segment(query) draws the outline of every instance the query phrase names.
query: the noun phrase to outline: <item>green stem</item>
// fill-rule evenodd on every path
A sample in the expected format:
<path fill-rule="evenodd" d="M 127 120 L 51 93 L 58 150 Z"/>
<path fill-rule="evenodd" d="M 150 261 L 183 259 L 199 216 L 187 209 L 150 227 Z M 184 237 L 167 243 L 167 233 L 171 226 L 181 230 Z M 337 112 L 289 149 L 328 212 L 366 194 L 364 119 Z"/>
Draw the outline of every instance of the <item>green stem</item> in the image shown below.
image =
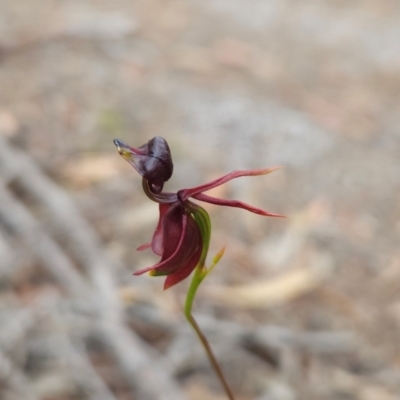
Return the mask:
<path fill-rule="evenodd" d="M 202 344 L 205 350 L 210 362 L 220 381 L 224 389 L 229 400 L 235 400 L 232 392 L 229 386 L 215 357 L 208 341 L 198 325 L 191 312 L 194 299 L 198 288 L 204 278 L 204 276 L 207 272 L 205 271 L 203 266 L 200 263 L 196 268 L 189 288 L 185 304 L 184 312 L 187 319 L 190 324 L 193 328 Z"/>
<path fill-rule="evenodd" d="M 207 270 L 205 263 L 209 247 L 211 235 L 211 222 L 208 213 L 203 208 L 188 200 L 186 200 L 185 205 L 192 214 L 200 229 L 203 241 L 203 247 L 199 262 L 195 269 L 189 289 L 187 294 L 184 311 L 186 317 L 188 321 L 193 328 L 205 350 L 210 362 L 220 381 L 224 389 L 229 400 L 235 400 L 232 392 L 215 357 L 208 341 L 192 315 L 192 308 L 194 299 L 199 286 L 204 279 L 215 266 L 223 255 L 224 249 L 221 249 L 219 253 L 215 256 L 212 265 Z"/>

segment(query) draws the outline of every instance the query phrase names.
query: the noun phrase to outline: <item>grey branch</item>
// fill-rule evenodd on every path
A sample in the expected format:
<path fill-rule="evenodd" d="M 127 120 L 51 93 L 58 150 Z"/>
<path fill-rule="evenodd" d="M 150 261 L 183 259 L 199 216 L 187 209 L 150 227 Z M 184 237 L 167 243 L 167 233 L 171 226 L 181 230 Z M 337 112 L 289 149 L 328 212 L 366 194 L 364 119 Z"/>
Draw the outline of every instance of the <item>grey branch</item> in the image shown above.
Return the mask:
<path fill-rule="evenodd" d="M 46 207 L 52 219 L 65 233 L 75 257 L 84 267 L 87 273 L 87 279 L 84 279 L 59 245 L 42 229 L 28 209 L 14 196 L 9 192 L 4 181 L 0 183 L 0 218 L 15 232 L 21 237 L 60 285 L 72 296 L 83 298 L 95 306 L 101 316 L 100 325 L 103 334 L 130 386 L 141 398 L 163 400 L 175 399 L 184 400 L 182 392 L 170 376 L 167 369 L 157 361 L 153 350 L 152 355 L 147 345 L 130 330 L 126 326 L 114 278 L 111 272 L 114 265 L 101 248 L 101 243 L 96 234 L 80 215 L 73 202 L 64 191 L 44 175 L 32 160 L 20 151 L 11 146 L 0 136 L 0 167 L 3 176 L 17 181 Z"/>

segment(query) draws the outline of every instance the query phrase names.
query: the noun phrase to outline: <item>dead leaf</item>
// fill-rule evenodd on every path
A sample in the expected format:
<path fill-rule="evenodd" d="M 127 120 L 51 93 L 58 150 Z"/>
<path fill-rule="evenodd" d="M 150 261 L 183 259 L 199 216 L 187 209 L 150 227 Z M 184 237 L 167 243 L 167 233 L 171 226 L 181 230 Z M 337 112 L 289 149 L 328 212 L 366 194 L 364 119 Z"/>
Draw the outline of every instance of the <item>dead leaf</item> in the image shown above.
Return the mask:
<path fill-rule="evenodd" d="M 315 290 L 321 283 L 322 277 L 316 273 L 313 269 L 296 269 L 276 278 L 266 280 L 258 283 L 231 287 L 223 287 L 219 286 L 209 287 L 204 286 L 203 291 L 206 292 L 206 296 L 214 301 L 227 306 L 242 308 L 266 308 L 289 302 L 300 296 Z"/>
<path fill-rule="evenodd" d="M 62 173 L 72 184 L 79 186 L 84 186 L 110 179 L 118 175 L 123 173 L 125 165 L 121 162 L 120 158 L 115 156 L 114 153 L 112 155 L 92 154 L 83 156 L 78 159 L 71 160 L 65 167 Z"/>
<path fill-rule="evenodd" d="M 15 136 L 19 128 L 19 123 L 15 116 L 11 113 L 9 111 L 2 109 L 4 110 L 0 110 L 0 135 L 10 138 L 10 137 Z"/>

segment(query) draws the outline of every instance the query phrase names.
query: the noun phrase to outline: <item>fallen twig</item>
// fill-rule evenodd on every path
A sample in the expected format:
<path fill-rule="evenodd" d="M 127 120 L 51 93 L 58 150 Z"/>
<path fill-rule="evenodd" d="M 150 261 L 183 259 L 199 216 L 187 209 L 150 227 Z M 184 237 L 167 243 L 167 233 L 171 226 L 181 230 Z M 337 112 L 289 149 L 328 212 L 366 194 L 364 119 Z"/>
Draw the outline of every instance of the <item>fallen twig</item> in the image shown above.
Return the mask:
<path fill-rule="evenodd" d="M 4 139 L 0 137 L 0 168 L 8 177 L 16 180 L 45 206 L 54 220 L 67 236 L 75 257 L 88 273 L 89 281 L 85 281 L 57 243 L 42 230 L 26 207 L 8 191 L 4 182 L 0 182 L 0 216 L 14 231 L 20 235 L 57 281 L 71 296 L 84 298 L 95 304 L 101 316 L 100 325 L 103 335 L 113 352 L 130 386 L 141 398 L 152 399 L 184 399 L 183 393 L 171 379 L 166 367 L 159 364 L 153 351 L 131 331 L 126 327 L 115 284 L 111 271 L 113 267 L 102 250 L 96 235 L 81 216 L 67 194 L 44 175 L 31 159 L 20 151 L 11 147 Z"/>

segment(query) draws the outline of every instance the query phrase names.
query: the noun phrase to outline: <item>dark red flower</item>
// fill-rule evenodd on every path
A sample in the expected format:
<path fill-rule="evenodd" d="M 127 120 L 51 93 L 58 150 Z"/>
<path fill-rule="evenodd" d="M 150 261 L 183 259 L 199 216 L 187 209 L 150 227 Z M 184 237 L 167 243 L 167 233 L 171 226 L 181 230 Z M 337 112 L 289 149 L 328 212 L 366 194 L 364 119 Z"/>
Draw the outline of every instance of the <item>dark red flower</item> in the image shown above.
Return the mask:
<path fill-rule="evenodd" d="M 137 250 L 142 250 L 151 246 L 153 252 L 161 257 L 160 262 L 153 266 L 135 272 L 134 275 L 139 275 L 149 271 L 154 276 L 167 275 L 164 287 L 166 289 L 176 283 L 186 278 L 193 270 L 199 262 L 203 247 L 203 243 L 200 228 L 190 213 L 186 211 L 184 206 L 179 202 L 175 202 L 171 204 L 159 204 L 160 218 L 151 243 L 142 246 Z"/>
<path fill-rule="evenodd" d="M 146 144 L 137 149 L 131 147 L 121 140 L 115 138 L 114 143 L 122 157 L 126 159 L 137 171 L 140 175 L 148 181 L 152 190 L 156 193 L 160 193 L 162 190 L 164 182 L 168 180 L 172 175 L 173 171 L 173 164 L 169 147 L 165 139 L 161 137 L 155 137 Z"/>
<path fill-rule="evenodd" d="M 264 169 L 232 172 L 220 178 L 206 184 L 191 188 L 181 190 L 176 193 L 162 192 L 163 184 L 172 176 L 173 166 L 170 150 L 166 141 L 160 137 L 155 137 L 145 145 L 137 149 L 131 147 L 119 139 L 113 140 L 119 152 L 139 173 L 143 178 L 143 189 L 148 197 L 159 204 L 160 215 L 158 224 L 154 233 L 151 243 L 140 246 L 137 250 L 142 250 L 151 247 L 154 253 L 162 257 L 160 262 L 150 267 L 136 271 L 133 275 L 139 275 L 149 271 L 152 276 L 167 275 L 163 289 L 171 287 L 189 276 L 197 265 L 203 267 L 207 256 L 211 232 L 211 226 L 209 216 L 203 208 L 192 202 L 190 198 L 218 205 L 241 208 L 265 216 L 282 217 L 282 215 L 271 213 L 236 200 L 229 200 L 212 197 L 202 193 L 238 177 L 262 175 L 275 171 L 278 167 Z"/>

